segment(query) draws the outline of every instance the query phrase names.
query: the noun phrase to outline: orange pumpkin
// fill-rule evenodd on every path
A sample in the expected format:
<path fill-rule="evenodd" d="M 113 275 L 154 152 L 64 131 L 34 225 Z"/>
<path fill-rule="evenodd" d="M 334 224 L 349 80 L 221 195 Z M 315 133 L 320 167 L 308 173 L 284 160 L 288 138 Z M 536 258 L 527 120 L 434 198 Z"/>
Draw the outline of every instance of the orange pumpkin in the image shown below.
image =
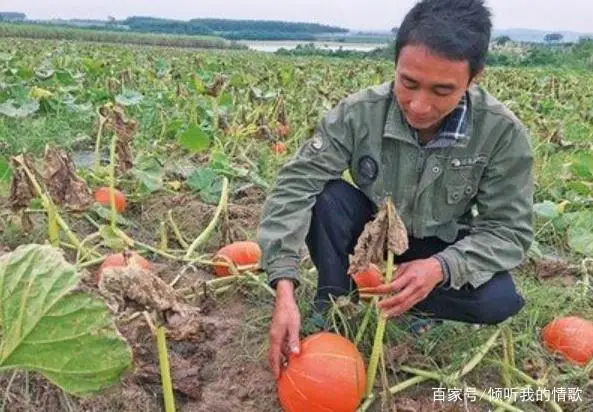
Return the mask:
<path fill-rule="evenodd" d="M 152 266 L 151 262 L 147 260 L 136 252 L 126 252 L 122 253 L 108 255 L 101 265 L 96 276 L 97 284 L 102 277 L 103 271 L 109 268 L 118 267 L 124 267 L 132 265 L 138 266 L 145 270 L 151 270 Z"/>
<path fill-rule="evenodd" d="M 101 187 L 95 191 L 94 197 L 96 202 L 110 208 L 111 206 L 111 198 L 110 194 L 111 192 L 110 187 Z M 114 188 L 115 202 L 115 208 L 118 213 L 122 213 L 126 209 L 127 203 L 125 195 L 120 191 Z"/>
<path fill-rule="evenodd" d="M 246 266 L 250 269 L 256 269 L 259 264 L 261 256 L 261 250 L 257 242 L 251 241 L 238 241 L 221 248 L 216 254 L 213 259 L 214 264 L 213 266 L 215 274 L 222 277 L 231 275 L 231 269 L 227 265 Z M 225 265 L 217 264 L 218 262 L 225 263 Z"/>
<path fill-rule="evenodd" d="M 382 285 L 384 283 L 382 274 L 378 266 L 372 263 L 371 263 L 368 269 L 360 272 L 352 276 L 352 277 L 356 284 L 359 289 L 375 287 Z"/>
<path fill-rule="evenodd" d="M 285 143 L 279 142 L 272 145 L 272 151 L 276 154 L 285 154 L 287 150 Z"/>
<path fill-rule="evenodd" d="M 354 412 L 364 396 L 366 385 L 366 374 L 364 362 L 362 356 L 355 345 L 347 339 L 337 334 L 326 332 L 321 332 L 308 337 L 301 342 L 300 355 L 290 354 L 288 360 L 288 366 L 282 371 L 278 384 L 278 397 L 284 411 L 289 412 L 329 411 L 336 412 Z"/>
<path fill-rule="evenodd" d="M 589 321 L 577 316 L 568 316 L 561 318 L 555 319 L 546 325 L 542 331 L 542 338 L 544 346 L 550 351 L 559 353 L 572 362 L 579 365 L 586 365 L 593 357 L 593 322 Z"/>

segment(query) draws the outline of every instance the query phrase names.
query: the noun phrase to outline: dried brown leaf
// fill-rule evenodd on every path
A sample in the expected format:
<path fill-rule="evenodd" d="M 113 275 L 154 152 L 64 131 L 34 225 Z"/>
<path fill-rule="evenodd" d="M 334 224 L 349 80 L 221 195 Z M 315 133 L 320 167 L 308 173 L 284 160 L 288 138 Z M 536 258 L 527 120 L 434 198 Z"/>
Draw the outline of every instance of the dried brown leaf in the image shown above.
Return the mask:
<path fill-rule="evenodd" d="M 352 256 L 348 274 L 353 275 L 361 271 L 366 270 L 371 263 L 380 265 L 386 255 L 389 249 L 396 255 L 402 255 L 408 248 L 408 235 L 404 224 L 390 199 L 386 199 L 383 203 L 376 216 L 373 220 L 367 223 L 362 233 L 359 237 Z"/>
<path fill-rule="evenodd" d="M 288 125 L 288 119 L 285 106 L 284 100 L 282 96 L 279 96 L 277 100 L 277 120 L 280 124 L 284 125 Z"/>
<path fill-rule="evenodd" d="M 213 97 L 217 97 L 220 93 L 225 82 L 225 77 L 219 74 L 215 77 L 215 78 L 213 82 L 207 89 L 207 94 Z"/>
<path fill-rule="evenodd" d="M 75 167 L 71 158 L 65 151 L 58 149 L 49 144 L 45 149 L 43 179 L 44 183 L 51 197 L 56 204 L 64 206 L 69 209 L 75 211 L 81 211 L 85 210 L 93 204 L 93 197 L 91 192 L 86 183 L 77 175 Z"/>
<path fill-rule="evenodd" d="M 100 114 L 107 119 L 106 124 L 106 128 L 117 135 L 116 151 L 117 161 L 116 171 L 120 174 L 124 174 L 134 167 L 132 152 L 132 145 L 133 139 L 138 128 L 138 122 L 133 119 L 127 119 L 124 112 L 123 108 L 119 106 L 115 106 L 111 104 L 106 104 L 100 110 Z"/>
<path fill-rule="evenodd" d="M 23 164 L 34 174 L 39 174 L 33 166 L 32 160 L 27 155 L 21 155 L 15 158 L 11 158 L 11 164 L 13 172 L 11 183 L 9 202 L 10 206 L 13 211 L 18 211 L 27 208 L 30 204 L 31 200 L 37 196 L 35 189 L 27 174 L 22 166 Z"/>
<path fill-rule="evenodd" d="M 168 336 L 174 340 L 198 340 L 201 331 L 200 310 L 185 303 L 172 287 L 151 272 L 136 266 L 132 265 L 125 267 L 113 267 L 105 270 L 99 284 L 99 289 L 110 307 L 117 312 L 123 310 L 128 301 L 132 301 L 146 308 L 165 314 L 166 327 Z"/>

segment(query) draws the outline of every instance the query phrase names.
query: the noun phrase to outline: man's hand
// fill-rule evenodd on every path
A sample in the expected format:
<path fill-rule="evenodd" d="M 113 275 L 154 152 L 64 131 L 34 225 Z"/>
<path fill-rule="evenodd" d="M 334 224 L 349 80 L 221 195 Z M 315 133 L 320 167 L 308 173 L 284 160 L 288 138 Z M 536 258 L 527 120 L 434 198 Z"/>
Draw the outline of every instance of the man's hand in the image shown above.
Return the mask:
<path fill-rule="evenodd" d="M 300 351 L 300 340 L 299 336 L 301 319 L 299 310 L 294 297 L 294 285 L 292 281 L 288 280 L 279 280 L 276 286 L 276 295 L 275 306 L 271 326 L 269 332 L 269 342 L 270 344 L 268 356 L 269 364 L 276 381 L 280 376 L 280 368 L 290 353 L 294 353 L 298 354 Z"/>
<path fill-rule="evenodd" d="M 360 293 L 381 295 L 386 294 L 393 294 L 393 296 L 382 300 L 378 305 L 383 311 L 386 317 L 394 317 L 406 312 L 419 302 L 425 299 L 429 294 L 443 279 L 443 275 L 441 266 L 438 260 L 433 258 L 417 260 L 401 264 L 394 275 L 394 279 L 391 283 L 371 288 L 360 289 Z"/>

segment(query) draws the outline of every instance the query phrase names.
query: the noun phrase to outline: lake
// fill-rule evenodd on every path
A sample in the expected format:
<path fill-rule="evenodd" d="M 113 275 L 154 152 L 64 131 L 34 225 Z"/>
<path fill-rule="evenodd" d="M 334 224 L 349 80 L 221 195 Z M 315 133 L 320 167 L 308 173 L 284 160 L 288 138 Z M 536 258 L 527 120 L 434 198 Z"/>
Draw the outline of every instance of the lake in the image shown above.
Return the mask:
<path fill-rule="evenodd" d="M 250 49 L 267 52 L 276 52 L 279 48 L 291 49 L 295 48 L 300 44 L 305 45 L 310 43 L 314 44 L 316 48 L 328 50 L 337 50 L 341 48 L 344 50 L 351 50 L 367 52 L 386 45 L 385 44 L 377 43 L 355 43 L 323 41 L 307 42 L 309 41 L 244 41 L 242 40 L 237 42 L 239 43 L 247 45 Z"/>

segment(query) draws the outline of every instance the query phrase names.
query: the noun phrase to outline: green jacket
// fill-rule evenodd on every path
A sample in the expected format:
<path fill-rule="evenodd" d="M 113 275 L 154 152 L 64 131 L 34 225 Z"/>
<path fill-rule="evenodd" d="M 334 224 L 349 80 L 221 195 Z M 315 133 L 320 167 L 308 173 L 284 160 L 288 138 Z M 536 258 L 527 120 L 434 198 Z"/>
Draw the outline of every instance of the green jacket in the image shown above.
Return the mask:
<path fill-rule="evenodd" d="M 461 229 L 471 229 L 470 234 L 438 254 L 449 268 L 451 288 L 459 289 L 467 282 L 477 287 L 489 280 L 495 272 L 513 269 L 522 262 L 533 238 L 532 208 L 533 197 L 532 152 L 527 131 L 514 114 L 479 86 L 472 86 L 468 93 L 470 105 L 466 135 L 447 147 L 433 148 L 421 146 L 403 118 L 396 100 L 391 98 L 391 82 L 362 90 L 343 99 L 322 118 L 315 133 L 279 171 L 276 185 L 264 204 L 257 239 L 262 251 L 262 268 L 267 272 L 270 284 L 281 277 L 299 281 L 299 253 L 309 229 L 311 213 L 316 198 L 329 180 L 341 178 L 344 171 L 349 171 L 356 186 L 378 206 L 386 195 L 390 195 L 410 235 L 419 238 L 435 236 L 452 243 Z M 378 164 L 377 173 L 368 173 L 373 164 Z"/>

